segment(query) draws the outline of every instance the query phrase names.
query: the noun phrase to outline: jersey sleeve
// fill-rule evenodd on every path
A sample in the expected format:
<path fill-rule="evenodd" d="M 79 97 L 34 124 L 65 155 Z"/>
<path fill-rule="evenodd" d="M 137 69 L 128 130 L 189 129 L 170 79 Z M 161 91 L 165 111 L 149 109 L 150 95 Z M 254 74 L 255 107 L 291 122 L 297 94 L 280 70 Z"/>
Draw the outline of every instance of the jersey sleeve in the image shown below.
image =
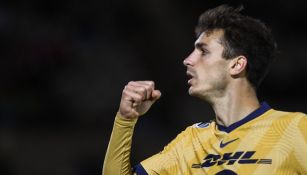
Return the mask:
<path fill-rule="evenodd" d="M 307 174 L 307 135 L 307 115 L 301 113 L 301 117 L 302 116 L 298 123 L 298 132 L 295 140 L 293 144 L 295 145 L 295 151 L 294 149 L 296 159 L 298 163 L 298 166 L 301 172 L 299 173 L 303 174 Z"/>
<path fill-rule="evenodd" d="M 105 158 L 104 162 L 102 175 L 132 175 L 130 160 L 131 146 L 134 127 L 137 121 L 137 119 L 125 119 L 121 117 L 119 113 L 117 113 L 114 124 L 108 147 Z"/>
<path fill-rule="evenodd" d="M 191 131 L 191 127 L 187 127 L 187 129 L 179 134 L 179 135 L 166 146 L 164 147 L 163 151 L 160 152 L 146 159 L 134 168 L 138 175 L 146 175 L 144 174 L 153 175 L 163 175 L 174 174 L 178 174 L 179 158 L 180 150 L 182 150 L 182 142 L 183 138 L 188 136 Z"/>

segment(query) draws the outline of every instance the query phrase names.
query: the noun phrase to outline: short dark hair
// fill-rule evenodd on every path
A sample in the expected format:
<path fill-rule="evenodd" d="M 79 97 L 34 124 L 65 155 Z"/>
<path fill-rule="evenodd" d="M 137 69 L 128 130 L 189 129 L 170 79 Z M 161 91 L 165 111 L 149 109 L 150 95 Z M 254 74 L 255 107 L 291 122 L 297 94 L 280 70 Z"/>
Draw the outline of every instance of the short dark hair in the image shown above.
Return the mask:
<path fill-rule="evenodd" d="M 222 38 L 221 36 L 221 42 L 224 48 L 222 55 L 225 59 L 230 59 L 240 55 L 242 55 L 246 57 L 248 61 L 247 68 L 247 78 L 251 84 L 255 89 L 259 86 L 266 75 L 272 62 L 275 57 L 277 46 L 269 28 L 263 23 L 260 20 L 249 17 L 240 13 L 244 7 L 242 6 L 236 8 L 226 5 L 222 5 L 215 8 L 208 10 L 201 15 L 195 30 L 198 38 L 203 32 L 209 33 L 215 30 L 221 29 L 225 32 Z"/>

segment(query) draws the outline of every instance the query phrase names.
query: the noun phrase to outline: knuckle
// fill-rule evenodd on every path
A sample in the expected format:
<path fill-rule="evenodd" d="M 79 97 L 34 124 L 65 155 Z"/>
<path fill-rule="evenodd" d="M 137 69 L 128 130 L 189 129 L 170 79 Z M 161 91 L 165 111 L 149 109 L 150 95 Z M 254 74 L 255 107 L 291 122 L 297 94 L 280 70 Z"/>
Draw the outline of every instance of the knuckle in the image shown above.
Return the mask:
<path fill-rule="evenodd" d="M 145 93 L 146 92 L 146 88 L 143 86 L 141 87 L 140 88 L 140 92 Z"/>
<path fill-rule="evenodd" d="M 149 90 L 149 86 L 144 85 L 146 86 L 142 87 L 144 88 L 144 91 L 148 91 Z"/>
<path fill-rule="evenodd" d="M 155 84 L 153 81 L 149 81 L 149 84 L 150 88 L 154 88 Z"/>
<path fill-rule="evenodd" d="M 127 96 L 126 96 L 122 98 L 124 99 L 122 100 L 129 101 L 132 99 Z"/>
<path fill-rule="evenodd" d="M 133 84 L 135 82 L 133 81 L 129 81 L 128 84 L 129 85 Z"/>
<path fill-rule="evenodd" d="M 151 86 L 146 86 L 145 88 L 147 92 L 151 91 Z"/>
<path fill-rule="evenodd" d="M 125 96 L 128 96 L 128 91 L 125 89 L 124 89 L 122 94 Z"/>

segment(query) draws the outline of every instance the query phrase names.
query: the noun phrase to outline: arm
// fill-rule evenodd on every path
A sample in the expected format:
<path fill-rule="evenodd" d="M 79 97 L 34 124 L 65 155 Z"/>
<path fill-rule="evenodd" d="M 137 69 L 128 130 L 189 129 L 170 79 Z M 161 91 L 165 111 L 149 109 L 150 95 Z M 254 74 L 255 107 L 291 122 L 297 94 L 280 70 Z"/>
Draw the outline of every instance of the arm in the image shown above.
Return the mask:
<path fill-rule="evenodd" d="M 117 113 L 114 124 L 113 129 L 108 147 L 103 167 L 103 175 L 114 175 L 118 174 L 125 175 L 130 175 L 132 174 L 131 170 L 130 159 L 131 145 L 134 126 L 135 126 L 137 119 L 127 119 L 123 117 L 122 117 L 120 113 Z"/>
<path fill-rule="evenodd" d="M 149 110 L 151 106 L 156 100 L 160 98 L 161 94 L 159 90 L 155 90 L 154 83 L 151 81 L 140 81 L 136 82 L 129 82 L 125 87 L 123 91 L 121 100 L 119 110 L 115 118 L 113 129 L 106 154 L 102 174 L 105 175 L 132 175 L 130 160 L 131 144 L 134 127 L 139 116 L 143 115 Z"/>

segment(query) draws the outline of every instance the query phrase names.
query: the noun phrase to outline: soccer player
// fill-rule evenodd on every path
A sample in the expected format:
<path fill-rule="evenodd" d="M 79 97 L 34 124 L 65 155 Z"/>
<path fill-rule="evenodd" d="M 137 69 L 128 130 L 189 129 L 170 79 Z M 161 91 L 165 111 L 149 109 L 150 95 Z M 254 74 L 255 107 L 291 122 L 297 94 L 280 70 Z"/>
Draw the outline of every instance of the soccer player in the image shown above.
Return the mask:
<path fill-rule="evenodd" d="M 241 14 L 241 8 L 235 8 L 225 5 L 204 12 L 200 17 L 196 30 L 197 37 L 194 50 L 183 62 L 187 69 L 189 89 L 189 94 L 199 98 L 211 105 L 216 115 L 215 121 L 198 123 L 188 127 L 166 146 L 163 151 L 143 161 L 131 169 L 130 160 L 131 141 L 134 127 L 139 117 L 147 112 L 153 103 L 160 98 L 161 92 L 155 88 L 153 81 L 130 81 L 123 90 L 119 110 L 116 116 L 112 133 L 105 159 L 103 170 L 103 175 L 129 175 L 133 174 L 166 175 L 201 175 L 205 174 L 212 175 L 271 175 L 276 174 L 280 175 L 307 174 L 307 118 L 305 114 L 297 112 L 284 112 L 273 109 L 265 102 L 259 102 L 256 93 L 257 88 L 265 76 L 272 62 L 276 49 L 276 44 L 268 27 L 258 20 Z"/>

